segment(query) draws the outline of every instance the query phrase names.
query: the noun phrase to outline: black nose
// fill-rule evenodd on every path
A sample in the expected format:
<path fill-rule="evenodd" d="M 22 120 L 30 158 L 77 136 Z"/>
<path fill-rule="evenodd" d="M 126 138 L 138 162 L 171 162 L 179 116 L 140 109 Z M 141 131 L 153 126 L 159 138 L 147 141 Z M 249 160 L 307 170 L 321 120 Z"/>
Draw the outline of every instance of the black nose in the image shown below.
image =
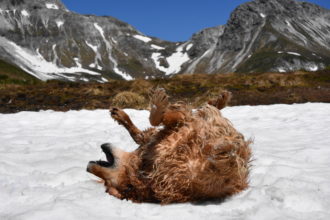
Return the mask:
<path fill-rule="evenodd" d="M 111 144 L 107 143 L 103 144 L 101 146 L 102 151 L 105 153 L 108 163 L 109 161 L 109 163 L 111 167 L 114 163 L 114 157 L 112 152 L 112 148 Z"/>
<path fill-rule="evenodd" d="M 91 166 L 97 163 L 94 161 L 90 161 L 87 166 L 86 170 L 87 172 L 91 172 Z"/>

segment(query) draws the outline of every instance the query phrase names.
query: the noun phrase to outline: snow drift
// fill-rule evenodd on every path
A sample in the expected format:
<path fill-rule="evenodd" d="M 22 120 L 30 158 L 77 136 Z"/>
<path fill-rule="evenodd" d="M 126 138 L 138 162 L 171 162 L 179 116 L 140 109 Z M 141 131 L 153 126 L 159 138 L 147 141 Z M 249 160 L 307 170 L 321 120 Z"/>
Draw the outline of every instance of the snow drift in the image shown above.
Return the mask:
<path fill-rule="evenodd" d="M 224 116 L 230 119 L 236 128 L 246 136 L 254 138 L 253 150 L 254 158 L 250 179 L 250 188 L 242 193 L 221 202 L 210 202 L 198 204 L 178 204 L 163 206 L 152 204 L 136 204 L 129 201 L 121 201 L 104 193 L 104 187 L 85 171 L 89 159 L 103 157 L 99 144 L 110 142 L 119 147 L 129 151 L 136 147 L 126 130 L 113 121 L 106 110 L 58 112 L 51 111 L 31 112 L 22 112 L 15 114 L 0 114 L 0 219 L 152 219 L 294 219 L 330 219 L 330 193 L 330 104 L 314 103 L 292 105 L 249 106 L 231 107 L 222 110 Z M 149 126 L 148 111 L 126 110 L 134 122 L 142 129 Z"/>

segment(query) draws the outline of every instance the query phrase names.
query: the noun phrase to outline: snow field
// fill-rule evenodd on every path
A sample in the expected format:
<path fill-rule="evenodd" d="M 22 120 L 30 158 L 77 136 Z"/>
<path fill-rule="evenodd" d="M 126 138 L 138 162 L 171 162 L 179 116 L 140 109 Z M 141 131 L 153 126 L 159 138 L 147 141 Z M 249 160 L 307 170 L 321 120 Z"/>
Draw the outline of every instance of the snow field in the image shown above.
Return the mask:
<path fill-rule="evenodd" d="M 306 103 L 308 104 L 228 107 L 222 110 L 223 115 L 231 120 L 236 128 L 248 138 L 254 138 L 252 164 L 249 189 L 222 202 L 210 202 L 198 204 L 176 204 L 164 206 L 153 204 L 136 204 L 129 201 L 121 201 L 104 193 L 103 185 L 96 182 L 97 178 L 84 171 L 89 160 L 105 159 L 99 146 L 106 141 L 128 151 L 134 150 L 137 146 L 129 136 L 127 131 L 112 120 L 106 110 L 57 112 L 52 111 L 24 112 L 13 114 L 0 114 L 0 219 L 159 219 L 307 219 L 330 219 L 330 213 L 330 131 L 330 104 L 316 103 Z M 149 127 L 148 111 L 126 110 L 138 127 L 142 129 Z"/>

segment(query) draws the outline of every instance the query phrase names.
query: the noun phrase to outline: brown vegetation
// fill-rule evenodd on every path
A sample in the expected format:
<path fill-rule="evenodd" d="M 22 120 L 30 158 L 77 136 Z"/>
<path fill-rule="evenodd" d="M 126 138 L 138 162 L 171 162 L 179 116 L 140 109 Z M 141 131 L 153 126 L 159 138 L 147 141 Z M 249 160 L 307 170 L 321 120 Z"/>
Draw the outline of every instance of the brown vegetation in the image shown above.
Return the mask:
<path fill-rule="evenodd" d="M 218 94 L 224 89 L 231 91 L 233 94 L 233 99 L 230 105 L 254 105 L 284 103 L 288 104 L 293 103 L 316 102 L 330 102 L 330 70 L 315 72 L 305 72 L 301 71 L 289 73 L 238 74 L 211 74 L 178 75 L 171 78 L 163 79 L 123 81 L 115 80 L 103 84 L 97 83 L 78 83 L 54 81 L 34 83 L 16 84 L 12 82 L 8 82 L 0 84 L 0 112 L 4 113 L 15 112 L 26 110 L 33 111 L 51 109 L 59 111 L 86 109 L 105 109 L 113 102 L 117 103 L 121 108 L 135 108 L 140 109 L 147 108 L 148 104 L 143 100 L 148 100 L 149 93 L 150 89 L 157 87 L 165 88 L 169 95 L 171 95 L 171 101 L 184 100 L 196 107 Z M 140 100 L 135 103 L 128 100 Z M 123 101 L 124 93 L 126 102 Z M 128 98 L 134 95 L 133 99 Z"/>

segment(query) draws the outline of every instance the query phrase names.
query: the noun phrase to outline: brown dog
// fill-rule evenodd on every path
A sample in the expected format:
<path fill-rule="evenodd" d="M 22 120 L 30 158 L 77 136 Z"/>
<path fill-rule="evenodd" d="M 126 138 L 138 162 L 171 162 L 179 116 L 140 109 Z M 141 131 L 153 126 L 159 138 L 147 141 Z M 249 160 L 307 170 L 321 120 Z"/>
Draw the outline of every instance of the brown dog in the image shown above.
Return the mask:
<path fill-rule="evenodd" d="M 128 199 L 138 202 L 157 202 L 162 204 L 222 198 L 239 192 L 245 189 L 248 185 L 249 164 L 251 153 L 249 146 L 250 141 L 245 141 L 243 135 L 236 131 L 228 120 L 221 116 L 219 109 L 225 107 L 230 98 L 230 93 L 225 92 L 196 111 L 191 111 L 188 106 L 182 103 L 169 104 L 168 97 L 163 89 L 155 89 L 151 102 L 150 123 L 154 126 L 163 125 L 161 129 L 151 128 L 141 132 L 132 122 L 127 114 L 118 108 L 110 108 L 112 118 L 127 129 L 132 137 L 140 146 L 133 152 L 125 152 L 108 144 L 104 144 L 100 147 L 106 155 L 108 161 L 90 161 L 86 170 L 103 179 L 108 193 L 121 199 Z"/>

